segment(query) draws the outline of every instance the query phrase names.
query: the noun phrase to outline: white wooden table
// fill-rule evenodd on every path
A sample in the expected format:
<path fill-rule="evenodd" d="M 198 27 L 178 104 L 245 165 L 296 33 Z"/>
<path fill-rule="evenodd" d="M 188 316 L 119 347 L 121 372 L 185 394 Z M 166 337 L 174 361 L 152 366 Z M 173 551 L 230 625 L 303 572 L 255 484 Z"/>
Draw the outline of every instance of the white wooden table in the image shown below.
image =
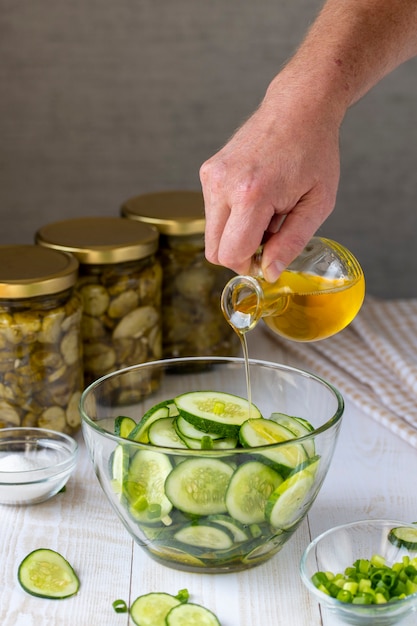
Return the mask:
<path fill-rule="evenodd" d="M 203 604 L 215 612 L 224 626 L 339 626 L 339 620 L 321 609 L 304 588 L 298 572 L 300 558 L 304 548 L 312 538 L 333 525 L 359 519 L 384 517 L 409 521 L 417 521 L 417 495 L 415 484 L 417 473 L 417 451 L 347 403 L 340 437 L 328 477 L 307 518 L 287 545 L 268 563 L 239 574 L 209 575 L 189 574 L 164 567 L 151 560 L 133 542 L 102 494 L 80 435 L 81 452 L 76 473 L 68 482 L 66 491 L 47 502 L 30 507 L 0 506 L 0 626 L 127 626 L 131 624 L 127 614 L 116 614 L 112 607 L 113 600 L 123 598 L 129 605 L 138 595 L 154 591 L 164 591 L 175 594 L 179 589 L 188 588 L 192 601 Z M 40 547 L 47 547 L 59 551 L 70 561 L 80 577 L 81 587 L 77 596 L 61 601 L 53 601 L 32 597 L 20 588 L 16 575 L 18 564 L 31 551 Z M 286 362 L 285 356 L 275 342 L 261 329 L 256 329 L 249 337 L 251 357 Z M 417 619 L 415 615 L 401 624 L 409 626 Z"/>

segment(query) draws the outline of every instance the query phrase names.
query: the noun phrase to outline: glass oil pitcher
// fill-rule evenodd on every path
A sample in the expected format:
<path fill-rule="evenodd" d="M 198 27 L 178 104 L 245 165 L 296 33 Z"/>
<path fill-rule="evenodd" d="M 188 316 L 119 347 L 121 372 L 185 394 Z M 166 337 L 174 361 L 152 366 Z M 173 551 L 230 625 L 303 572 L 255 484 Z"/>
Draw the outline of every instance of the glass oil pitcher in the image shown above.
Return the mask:
<path fill-rule="evenodd" d="M 226 285 L 222 293 L 221 304 L 224 316 L 237 333 L 241 335 L 254 328 L 261 318 L 273 332 L 281 336 L 295 341 L 304 342 L 317 341 L 333 335 L 345 328 L 354 318 L 360 309 L 365 295 L 365 282 L 363 272 L 357 260 L 352 253 L 339 243 L 325 238 L 313 237 L 302 252 L 284 271 L 276 282 L 270 283 L 263 279 L 260 269 L 261 248 L 255 256 L 253 264 L 253 275 L 233 277 Z"/>

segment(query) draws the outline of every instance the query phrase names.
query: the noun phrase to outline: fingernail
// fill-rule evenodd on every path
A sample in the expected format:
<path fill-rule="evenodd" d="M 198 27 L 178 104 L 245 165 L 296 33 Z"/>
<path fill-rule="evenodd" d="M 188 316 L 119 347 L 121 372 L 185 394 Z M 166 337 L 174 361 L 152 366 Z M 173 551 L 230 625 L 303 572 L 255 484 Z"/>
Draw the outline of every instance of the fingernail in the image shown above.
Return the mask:
<path fill-rule="evenodd" d="M 279 277 L 285 268 L 283 264 L 278 261 L 274 261 L 265 269 L 263 273 L 265 279 L 269 282 L 275 282 Z"/>

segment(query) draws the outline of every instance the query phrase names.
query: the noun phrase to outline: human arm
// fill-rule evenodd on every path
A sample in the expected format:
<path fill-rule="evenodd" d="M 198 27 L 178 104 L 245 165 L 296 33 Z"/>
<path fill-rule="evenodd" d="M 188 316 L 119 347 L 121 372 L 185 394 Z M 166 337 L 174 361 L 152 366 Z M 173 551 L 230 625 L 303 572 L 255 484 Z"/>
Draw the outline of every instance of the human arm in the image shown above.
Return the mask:
<path fill-rule="evenodd" d="M 206 255 L 209 261 L 227 266 L 239 273 L 247 273 L 251 258 L 261 242 L 266 240 L 263 255 L 263 270 L 267 280 L 273 280 L 301 251 L 310 238 L 334 208 L 339 180 L 339 130 L 347 110 L 388 73 L 417 53 L 417 0 L 327 0 L 296 53 L 272 81 L 260 106 L 219 152 L 202 165 L 200 173 L 206 208 Z"/>

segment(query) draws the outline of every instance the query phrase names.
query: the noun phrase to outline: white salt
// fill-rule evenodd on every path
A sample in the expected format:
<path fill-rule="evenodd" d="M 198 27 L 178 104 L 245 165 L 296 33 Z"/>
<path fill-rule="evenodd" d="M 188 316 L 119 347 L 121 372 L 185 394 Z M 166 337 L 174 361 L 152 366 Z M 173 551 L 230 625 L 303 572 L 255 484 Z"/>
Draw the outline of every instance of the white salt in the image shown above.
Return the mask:
<path fill-rule="evenodd" d="M 45 459 L 42 458 L 42 455 L 34 455 L 28 456 L 24 454 L 14 453 L 9 453 L 0 456 L 0 471 L 8 472 L 36 470 L 45 467 Z"/>
<path fill-rule="evenodd" d="M 59 462 L 59 457 L 54 454 L 49 454 L 45 449 L 36 451 L 10 452 L 0 454 L 0 473 L 0 504 L 29 504 L 43 501 L 58 490 L 66 480 L 61 474 L 48 480 L 48 472 L 46 468 Z M 22 472 L 18 478 L 16 472 Z M 32 479 L 36 482 L 31 483 Z"/>

